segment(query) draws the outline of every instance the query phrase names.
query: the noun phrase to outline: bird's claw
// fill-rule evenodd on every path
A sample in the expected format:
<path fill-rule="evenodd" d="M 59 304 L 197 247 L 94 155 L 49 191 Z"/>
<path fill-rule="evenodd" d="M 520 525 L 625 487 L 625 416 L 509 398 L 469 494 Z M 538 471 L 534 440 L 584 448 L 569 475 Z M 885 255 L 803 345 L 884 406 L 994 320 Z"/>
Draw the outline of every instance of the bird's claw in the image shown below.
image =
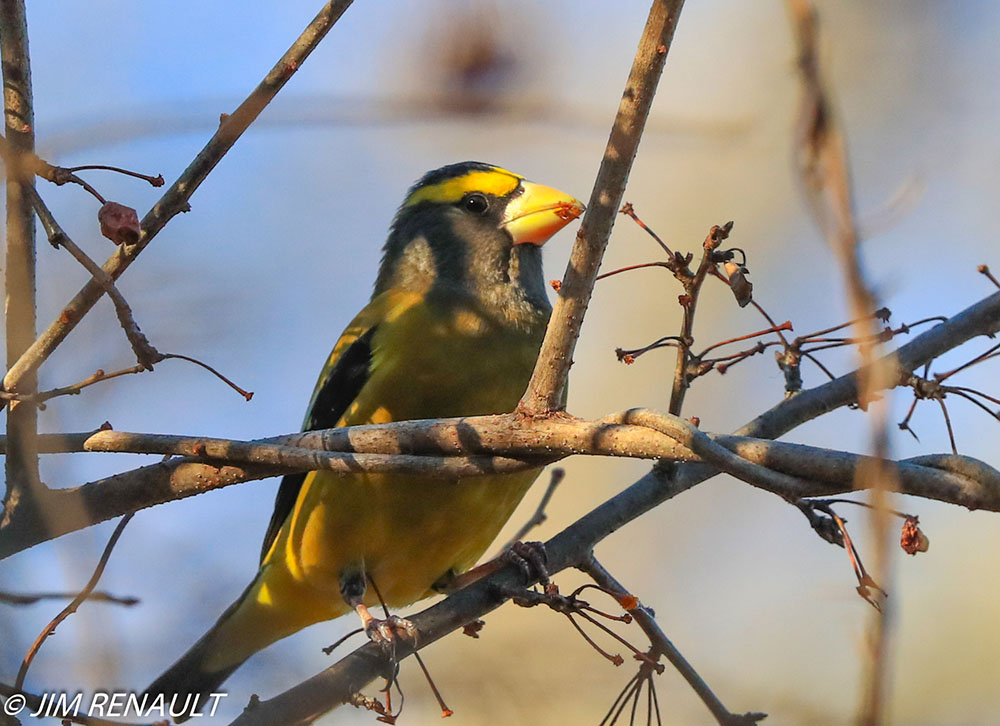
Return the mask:
<path fill-rule="evenodd" d="M 520 568 L 526 581 L 530 583 L 535 580 L 546 586 L 549 582 L 549 575 L 547 569 L 547 556 L 543 542 L 519 542 L 514 543 L 503 553 L 503 557 Z"/>
<path fill-rule="evenodd" d="M 371 641 L 386 650 L 390 650 L 395 644 L 397 637 L 403 637 L 415 645 L 417 638 L 417 630 L 413 623 L 407 619 L 392 614 L 383 619 L 373 618 L 364 625 L 365 633 Z"/>

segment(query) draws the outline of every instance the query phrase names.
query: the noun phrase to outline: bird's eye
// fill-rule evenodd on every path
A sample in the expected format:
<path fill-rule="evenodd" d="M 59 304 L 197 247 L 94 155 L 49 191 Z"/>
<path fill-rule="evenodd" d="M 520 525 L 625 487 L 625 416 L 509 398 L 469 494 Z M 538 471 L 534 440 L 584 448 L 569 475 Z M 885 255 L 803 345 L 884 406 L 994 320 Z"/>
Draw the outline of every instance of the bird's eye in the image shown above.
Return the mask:
<path fill-rule="evenodd" d="M 463 208 L 470 212 L 477 214 L 483 214 L 488 210 L 489 204 L 487 199 L 483 194 L 473 193 L 465 196 L 462 201 Z"/>

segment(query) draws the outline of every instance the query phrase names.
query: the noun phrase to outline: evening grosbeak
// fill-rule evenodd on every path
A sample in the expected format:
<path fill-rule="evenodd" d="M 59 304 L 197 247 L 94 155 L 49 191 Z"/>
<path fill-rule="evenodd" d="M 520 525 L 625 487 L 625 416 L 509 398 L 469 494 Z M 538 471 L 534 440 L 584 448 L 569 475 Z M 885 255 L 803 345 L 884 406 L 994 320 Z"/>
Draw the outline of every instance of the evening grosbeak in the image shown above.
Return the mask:
<path fill-rule="evenodd" d="M 392 223 L 371 300 L 338 339 L 314 389 L 303 430 L 407 420 L 493 414 L 513 411 L 531 376 L 550 313 L 541 261 L 541 245 L 584 211 L 579 201 L 559 191 L 524 180 L 521 176 L 488 164 L 467 161 L 428 172 L 409 192 Z M 504 525 L 541 470 L 533 469 L 516 473 L 484 474 L 459 481 L 400 473 L 344 474 L 321 471 L 284 476 L 264 541 L 259 571 L 247 588 L 200 640 L 148 689 L 147 694 L 202 701 L 255 652 L 314 623 L 357 611 L 373 640 L 386 633 L 366 607 L 378 604 L 373 582 L 388 607 L 399 607 L 421 600 L 476 563 Z"/>

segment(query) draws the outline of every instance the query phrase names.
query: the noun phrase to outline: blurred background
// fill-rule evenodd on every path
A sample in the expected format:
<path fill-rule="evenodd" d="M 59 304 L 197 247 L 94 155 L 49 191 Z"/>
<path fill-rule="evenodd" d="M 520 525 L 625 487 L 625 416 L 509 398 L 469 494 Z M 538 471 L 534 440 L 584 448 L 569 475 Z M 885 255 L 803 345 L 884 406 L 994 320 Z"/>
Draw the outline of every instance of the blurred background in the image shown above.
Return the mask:
<path fill-rule="evenodd" d="M 409 184 L 430 168 L 469 158 L 495 163 L 587 199 L 648 9 L 648 2 L 438 0 L 432 2 L 359 1 L 195 194 L 191 212 L 174 219 L 119 282 L 143 330 L 160 350 L 197 356 L 256 393 L 250 404 L 200 369 L 179 360 L 54 401 L 39 416 L 42 431 L 90 431 L 107 419 L 119 430 L 254 438 L 297 431 L 318 370 L 342 328 L 367 300 L 389 221 Z M 975 265 L 1000 262 L 993 222 L 1000 185 L 1000 97 L 996 84 L 1000 6 L 987 0 L 821 1 L 823 62 L 847 133 L 868 270 L 895 323 L 958 311 L 994 290 Z M 769 712 L 768 725 L 849 723 L 858 701 L 863 638 L 871 607 L 859 598 L 845 552 L 818 539 L 795 508 L 736 481 L 718 477 L 667 503 L 601 543 L 596 555 L 658 615 L 658 622 L 731 710 Z M 781 1 L 701 0 L 685 7 L 625 199 L 675 249 L 696 250 L 711 225 L 735 220 L 732 243 L 746 249 L 757 301 L 801 334 L 847 320 L 838 272 L 796 189 L 791 148 L 799 92 L 787 18 Z M 234 109 L 314 15 L 320 3 L 33 1 L 28 8 L 39 152 L 56 164 L 105 163 L 175 179 L 215 129 L 220 113 Z M 253 576 L 277 481 L 249 483 L 138 513 L 114 553 L 99 588 L 142 598 L 135 608 L 87 603 L 44 645 L 26 681 L 30 691 L 142 689 L 203 632 Z M 1000 517 L 900 496 L 897 507 L 918 515 L 933 547 L 918 558 L 898 556 L 887 588 L 896 606 L 891 712 L 896 724 L 968 724 L 1000 721 L 997 549 Z M 490 616 L 479 641 L 454 634 L 424 653 L 458 724 L 598 723 L 634 667 L 612 667 L 554 613 L 506 607 Z M 674 352 L 653 351 L 628 367 L 615 360 L 614 347 L 636 348 L 678 329 L 677 284 L 664 270 L 653 268 L 599 283 L 573 366 L 570 411 L 588 418 L 639 405 L 666 409 Z M 356 624 L 347 618 L 313 627 L 264 651 L 236 673 L 215 723 L 228 723 L 255 692 L 267 698 L 329 665 L 320 650 Z M 781 399 L 784 379 L 768 354 L 696 382 L 684 408 L 709 431 L 730 431 Z M 0 562 L 0 590 L 23 592 L 81 588 L 114 526 L 107 522 Z M 135 363 L 108 301 L 103 299 L 41 371 L 41 386 L 49 388 Z M 647 471 L 643 462 L 573 459 L 537 538 L 546 539 Z M 79 188 L 41 184 L 41 193 L 71 236 L 100 261 L 112 250 L 96 226 L 97 203 Z M 0 680 L 12 682 L 25 649 L 62 605 L 50 602 L 29 607 L 0 606 Z M 39 244 L 39 325 L 47 325 L 87 277 L 70 256 Z M 701 345 L 765 327 L 752 308 L 738 309 L 727 290 L 709 284 L 699 309 L 697 339 Z M 71 486 L 155 460 L 126 455 L 81 454 L 44 459 L 42 475 L 51 487 Z M 998 422 L 959 400 L 949 406 L 960 450 L 997 465 Z M 843 410 L 796 430 L 788 440 L 865 451 L 865 414 Z M 714 723 L 688 686 L 669 668 L 656 680 L 664 723 Z M 921 442 L 896 431 L 892 447 L 898 458 L 950 449 L 939 410 L 925 401 L 912 422 Z M 624 217 L 616 225 L 604 269 L 657 259 L 658 247 Z M 87 176 L 103 195 L 146 212 L 161 193 L 135 180 L 91 172 Z M 441 716 L 413 662 L 400 675 L 407 698 L 402 724 L 435 723 Z M 575 225 L 546 245 L 547 277 L 561 278 Z M 969 370 L 960 383 L 996 393 L 996 365 Z M 841 507 L 865 553 L 867 522 L 862 510 Z M 374 715 L 343 707 L 322 723 L 373 723 Z M 513 517 L 508 534 L 529 517 L 543 491 L 538 485 Z M 934 367 L 945 370 L 988 347 L 976 341 Z M 850 354 L 823 358 L 838 373 L 849 369 Z M 903 391 L 894 400 L 898 422 L 911 401 Z M 805 363 L 806 385 L 822 383 L 822 373 Z M 566 590 L 580 579 L 569 572 L 557 579 Z"/>

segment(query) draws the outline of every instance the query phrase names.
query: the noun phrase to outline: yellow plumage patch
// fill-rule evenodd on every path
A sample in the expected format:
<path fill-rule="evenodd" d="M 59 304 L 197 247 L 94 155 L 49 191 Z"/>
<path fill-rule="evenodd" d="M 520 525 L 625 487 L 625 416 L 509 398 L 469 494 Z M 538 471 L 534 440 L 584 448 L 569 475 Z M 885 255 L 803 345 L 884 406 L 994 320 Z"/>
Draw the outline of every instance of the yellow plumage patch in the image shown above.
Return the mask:
<path fill-rule="evenodd" d="M 461 200 L 464 195 L 471 192 L 479 192 L 501 197 L 515 190 L 523 177 L 498 167 L 493 167 L 491 171 L 473 171 L 438 183 L 420 187 L 408 197 L 403 206 L 408 207 L 426 201 L 441 203 L 452 203 Z"/>

